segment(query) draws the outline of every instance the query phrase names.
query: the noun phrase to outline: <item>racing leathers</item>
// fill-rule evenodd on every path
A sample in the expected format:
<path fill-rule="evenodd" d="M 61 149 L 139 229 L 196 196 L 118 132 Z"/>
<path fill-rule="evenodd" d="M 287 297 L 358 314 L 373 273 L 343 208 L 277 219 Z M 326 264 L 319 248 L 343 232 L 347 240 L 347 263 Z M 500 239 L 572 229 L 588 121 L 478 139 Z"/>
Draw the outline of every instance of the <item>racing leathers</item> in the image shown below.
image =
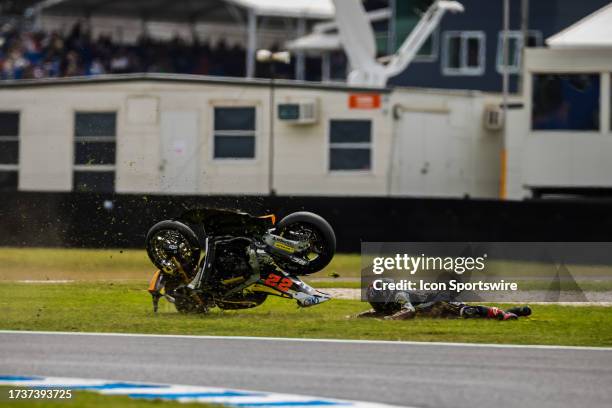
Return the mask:
<path fill-rule="evenodd" d="M 509 320 L 516 319 L 520 316 L 528 316 L 532 313 L 529 306 L 514 307 L 505 311 L 497 307 L 478 305 L 471 305 L 461 302 L 455 301 L 444 293 L 433 293 L 425 294 L 407 291 L 375 291 L 371 286 L 367 292 L 367 298 L 373 309 L 358 314 L 357 317 L 376 317 L 395 320 L 401 320 L 410 319 L 420 315 L 432 317 L 453 318 L 481 318 L 503 320 Z"/>

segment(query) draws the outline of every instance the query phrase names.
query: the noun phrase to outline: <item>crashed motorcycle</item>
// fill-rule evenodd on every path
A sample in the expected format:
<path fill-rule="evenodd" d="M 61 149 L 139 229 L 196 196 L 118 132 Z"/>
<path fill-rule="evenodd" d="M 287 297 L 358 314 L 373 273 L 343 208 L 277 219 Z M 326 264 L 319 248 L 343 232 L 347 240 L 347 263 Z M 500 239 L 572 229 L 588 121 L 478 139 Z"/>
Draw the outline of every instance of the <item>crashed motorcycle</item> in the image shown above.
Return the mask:
<path fill-rule="evenodd" d="M 148 290 L 153 300 L 153 310 L 157 311 L 159 301 L 162 297 L 174 305 L 179 312 L 190 313 L 205 313 L 215 307 L 226 310 L 251 308 L 262 304 L 269 295 L 296 300 L 299 306 L 306 307 L 328 301 L 332 297 L 304 283 L 299 277 L 312 274 L 326 267 L 335 255 L 336 239 L 332 227 L 321 217 L 311 212 L 296 212 L 286 216 L 277 223 L 275 215 L 255 216 L 238 211 L 214 209 L 189 210 L 178 219 L 161 221 L 153 226 L 146 235 L 146 250 L 151 261 L 158 269 L 151 281 Z"/>

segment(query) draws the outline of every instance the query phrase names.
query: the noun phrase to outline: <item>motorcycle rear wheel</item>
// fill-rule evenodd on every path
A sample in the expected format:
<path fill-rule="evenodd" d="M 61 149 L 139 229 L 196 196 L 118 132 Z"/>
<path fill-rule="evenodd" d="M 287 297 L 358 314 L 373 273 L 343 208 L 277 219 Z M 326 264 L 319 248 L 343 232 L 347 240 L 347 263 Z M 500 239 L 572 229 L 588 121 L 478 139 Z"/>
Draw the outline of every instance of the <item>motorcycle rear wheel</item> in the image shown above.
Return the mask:
<path fill-rule="evenodd" d="M 302 275 L 308 275 L 319 271 L 329 264 L 333 257 L 336 249 L 336 239 L 334 231 L 328 222 L 323 218 L 316 214 L 309 212 L 296 212 L 285 217 L 277 224 L 276 229 L 278 234 L 286 238 L 294 240 L 302 240 L 306 239 L 311 243 L 307 253 L 302 256 L 308 261 L 308 265 L 303 265 L 284 258 L 280 258 L 276 259 L 276 263 L 281 269 L 299 276 Z"/>

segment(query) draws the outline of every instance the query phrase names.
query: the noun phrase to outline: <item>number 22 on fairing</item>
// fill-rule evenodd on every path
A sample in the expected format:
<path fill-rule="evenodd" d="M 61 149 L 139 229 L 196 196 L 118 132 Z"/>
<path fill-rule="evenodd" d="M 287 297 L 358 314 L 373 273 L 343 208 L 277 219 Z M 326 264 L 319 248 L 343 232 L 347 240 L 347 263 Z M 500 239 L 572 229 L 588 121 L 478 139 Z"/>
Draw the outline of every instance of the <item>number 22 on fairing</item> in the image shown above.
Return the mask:
<path fill-rule="evenodd" d="M 264 282 L 265 285 L 272 287 L 284 292 L 288 290 L 292 285 L 292 280 L 288 278 L 282 278 L 278 275 L 272 273 L 268 276 Z"/>

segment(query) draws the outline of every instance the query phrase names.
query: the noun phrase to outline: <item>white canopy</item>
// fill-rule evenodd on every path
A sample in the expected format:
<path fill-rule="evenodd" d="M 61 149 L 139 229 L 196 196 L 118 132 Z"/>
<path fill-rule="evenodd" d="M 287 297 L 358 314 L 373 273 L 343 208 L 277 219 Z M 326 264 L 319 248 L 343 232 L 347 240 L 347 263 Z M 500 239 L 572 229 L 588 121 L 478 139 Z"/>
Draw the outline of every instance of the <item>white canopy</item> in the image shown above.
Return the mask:
<path fill-rule="evenodd" d="M 310 51 L 327 52 L 341 50 L 342 46 L 338 34 L 328 34 L 317 32 L 315 32 L 299 38 L 295 40 L 289 41 L 285 44 L 287 48 L 292 51 Z"/>
<path fill-rule="evenodd" d="M 34 8 L 47 14 L 62 15 L 80 15 L 87 16 L 102 15 L 118 17 L 139 17 L 146 16 L 149 21 L 232 21 L 229 9 L 233 7 L 262 16 L 286 18 L 302 18 L 316 20 L 333 19 L 335 9 L 331 0 L 159 0 L 155 1 L 147 0 L 132 0 L 128 1 L 106 0 L 43 0 Z"/>
<path fill-rule="evenodd" d="M 268 16 L 296 17 L 300 17 L 318 19 L 322 19 L 333 18 L 335 10 L 331 0 L 229 0 L 240 6 L 254 10 L 256 14 Z"/>
<path fill-rule="evenodd" d="M 552 48 L 612 48 L 612 3 L 611 3 L 586 17 L 558 33 L 550 37 L 546 40 L 546 44 Z"/>

